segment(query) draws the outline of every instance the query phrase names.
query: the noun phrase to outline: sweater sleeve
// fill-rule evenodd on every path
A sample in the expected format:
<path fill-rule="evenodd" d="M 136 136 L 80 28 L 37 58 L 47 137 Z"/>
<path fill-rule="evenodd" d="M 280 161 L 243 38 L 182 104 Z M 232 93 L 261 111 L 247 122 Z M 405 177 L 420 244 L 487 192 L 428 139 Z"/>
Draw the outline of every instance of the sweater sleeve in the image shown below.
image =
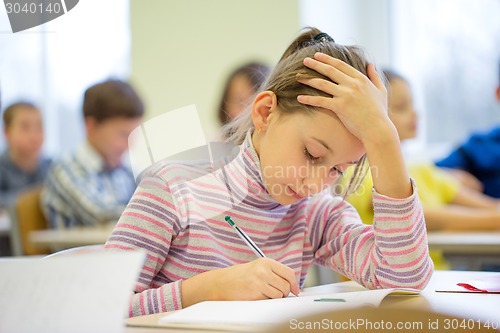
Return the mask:
<path fill-rule="evenodd" d="M 178 232 L 179 221 L 174 198 L 169 188 L 164 180 L 156 176 L 150 176 L 143 178 L 105 245 L 106 248 L 126 251 L 140 249 L 146 252 L 146 259 L 141 271 L 133 294 L 130 300 L 129 317 L 177 310 L 182 308 L 180 291 L 181 281 L 160 281 L 155 278 L 161 270 L 167 258 L 172 240 Z"/>
<path fill-rule="evenodd" d="M 351 205 L 344 201 L 330 210 L 325 227 L 316 229 L 323 235 L 316 235 L 322 239 L 318 249 L 315 254 L 316 260 L 321 264 L 337 270 L 342 274 L 370 289 L 404 287 L 422 289 L 429 281 L 433 271 L 433 263 L 429 256 L 425 222 L 422 209 L 414 182 L 412 180 L 413 193 L 410 197 L 402 199 L 390 198 L 377 193 L 373 188 L 374 221 L 372 226 L 362 224 L 358 214 Z"/>

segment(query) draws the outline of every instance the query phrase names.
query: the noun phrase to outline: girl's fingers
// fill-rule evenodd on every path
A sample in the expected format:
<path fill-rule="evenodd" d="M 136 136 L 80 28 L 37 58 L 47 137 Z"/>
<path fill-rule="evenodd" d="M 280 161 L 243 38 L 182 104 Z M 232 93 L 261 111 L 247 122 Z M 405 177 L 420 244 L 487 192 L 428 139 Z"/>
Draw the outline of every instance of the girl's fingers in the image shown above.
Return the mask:
<path fill-rule="evenodd" d="M 288 292 L 284 291 L 286 292 L 285 296 L 287 296 L 290 291 L 297 296 L 300 291 L 297 281 L 295 279 L 295 275 L 294 271 L 290 268 L 284 265 L 277 262 L 272 267 L 272 271 L 277 277 L 283 281 L 288 283 Z"/>
<path fill-rule="evenodd" d="M 314 59 L 308 58 L 304 59 L 304 64 L 308 67 L 328 77 L 333 81 L 340 85 L 348 83 L 349 80 L 354 78 L 365 79 L 364 75 L 353 67 L 340 60 L 323 53 L 318 52 L 314 54 Z M 370 63 L 367 67 L 367 75 L 369 79 L 377 88 L 379 90 L 386 93 L 386 88 L 382 80 L 376 71 L 374 65 Z"/>
<path fill-rule="evenodd" d="M 289 282 L 280 276 L 276 274 L 275 274 L 273 278 L 269 284 L 270 286 L 279 291 L 279 293 L 278 297 L 273 297 L 276 298 L 287 297 L 289 294 L 291 290 L 291 286 Z"/>
<path fill-rule="evenodd" d="M 283 291 L 277 288 L 270 284 L 266 284 L 268 285 L 261 291 L 264 296 L 270 299 L 283 298 Z"/>
<path fill-rule="evenodd" d="M 298 82 L 305 84 L 311 87 L 324 92 L 332 96 L 338 96 L 341 90 L 340 86 L 330 81 L 324 79 L 318 78 L 311 78 L 309 79 L 298 79 Z"/>
<path fill-rule="evenodd" d="M 365 76 L 353 67 L 341 60 L 320 52 L 314 53 L 314 60 L 319 62 L 330 66 L 336 69 L 337 72 L 342 74 L 346 78 L 359 78 Z M 337 82 L 339 81 L 334 81 Z"/>
<path fill-rule="evenodd" d="M 382 80 L 375 69 L 374 65 L 371 62 L 369 65 L 368 63 L 367 71 L 368 77 L 373 84 L 381 91 L 386 92 L 386 88 Z"/>
<path fill-rule="evenodd" d="M 322 62 L 312 58 L 306 57 L 303 62 L 304 65 L 309 68 L 329 78 L 334 82 L 340 84 L 346 84 L 350 79 L 350 77 L 341 71 L 331 64 Z"/>
<path fill-rule="evenodd" d="M 336 98 L 319 96 L 305 95 L 298 95 L 297 98 L 298 102 L 302 103 L 303 104 L 322 108 L 331 110 L 337 113 L 335 99 Z"/>

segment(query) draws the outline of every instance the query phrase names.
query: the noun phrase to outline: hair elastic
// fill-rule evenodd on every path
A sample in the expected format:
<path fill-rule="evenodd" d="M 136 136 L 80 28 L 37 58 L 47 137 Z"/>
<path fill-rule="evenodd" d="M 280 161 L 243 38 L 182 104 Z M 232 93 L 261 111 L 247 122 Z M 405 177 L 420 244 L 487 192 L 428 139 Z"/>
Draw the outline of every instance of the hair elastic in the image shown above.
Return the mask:
<path fill-rule="evenodd" d="M 335 40 L 326 33 L 324 32 L 322 32 L 315 35 L 313 39 L 318 42 L 326 43 L 329 42 L 335 42 Z"/>

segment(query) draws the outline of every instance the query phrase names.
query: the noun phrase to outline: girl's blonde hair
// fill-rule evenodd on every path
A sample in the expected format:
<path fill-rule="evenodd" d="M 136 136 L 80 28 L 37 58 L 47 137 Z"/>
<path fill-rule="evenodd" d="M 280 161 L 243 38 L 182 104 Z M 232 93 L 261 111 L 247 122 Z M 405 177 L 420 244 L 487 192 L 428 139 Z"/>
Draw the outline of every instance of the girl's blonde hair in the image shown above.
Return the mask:
<path fill-rule="evenodd" d="M 332 38 L 317 38 L 322 32 L 316 28 L 308 27 L 294 40 L 284 53 L 266 81 L 261 87 L 260 91 L 272 91 L 276 95 L 279 113 L 288 114 L 299 112 L 311 113 L 317 111 L 316 107 L 302 104 L 297 101 L 297 95 L 330 96 L 323 92 L 297 81 L 297 77 L 306 78 L 321 78 L 331 81 L 330 79 L 307 67 L 302 62 L 307 57 L 313 57 L 316 52 L 321 52 L 343 61 L 367 76 L 367 69 L 368 61 L 362 49 L 356 46 L 346 46 L 335 43 Z M 251 105 L 234 120 L 223 127 L 223 134 L 227 135 L 229 141 L 235 144 L 242 144 L 248 131 L 254 129 L 251 113 Z M 356 165 L 347 186 L 343 186 L 339 183 L 332 187 L 334 194 L 346 196 L 354 192 L 362 180 L 368 169 L 365 162 L 366 159 L 364 155 Z"/>

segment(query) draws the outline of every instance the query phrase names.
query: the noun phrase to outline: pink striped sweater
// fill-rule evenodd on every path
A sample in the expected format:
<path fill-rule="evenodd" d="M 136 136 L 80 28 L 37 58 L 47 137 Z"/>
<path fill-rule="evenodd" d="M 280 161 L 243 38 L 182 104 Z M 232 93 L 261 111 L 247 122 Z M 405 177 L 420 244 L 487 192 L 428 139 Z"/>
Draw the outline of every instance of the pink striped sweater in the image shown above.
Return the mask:
<path fill-rule="evenodd" d="M 429 257 L 425 224 L 415 185 L 413 195 L 405 199 L 393 199 L 373 192 L 375 219 L 373 225 L 364 225 L 354 208 L 341 198 L 323 194 L 303 199 L 291 205 L 283 206 L 270 197 L 263 184 L 259 160 L 248 135 L 235 157 L 223 168 L 211 173 L 208 164 L 157 163 L 142 180 L 106 244 L 106 248 L 126 250 L 141 249 L 147 251 L 147 257 L 130 303 L 129 317 L 182 309 L 180 286 L 183 280 L 203 272 L 255 260 L 255 255 L 223 218 L 228 214 L 248 234 L 266 255 L 292 268 L 301 287 L 312 261 L 333 269 L 368 288 L 401 287 L 423 288 L 432 276 L 433 264 Z"/>

